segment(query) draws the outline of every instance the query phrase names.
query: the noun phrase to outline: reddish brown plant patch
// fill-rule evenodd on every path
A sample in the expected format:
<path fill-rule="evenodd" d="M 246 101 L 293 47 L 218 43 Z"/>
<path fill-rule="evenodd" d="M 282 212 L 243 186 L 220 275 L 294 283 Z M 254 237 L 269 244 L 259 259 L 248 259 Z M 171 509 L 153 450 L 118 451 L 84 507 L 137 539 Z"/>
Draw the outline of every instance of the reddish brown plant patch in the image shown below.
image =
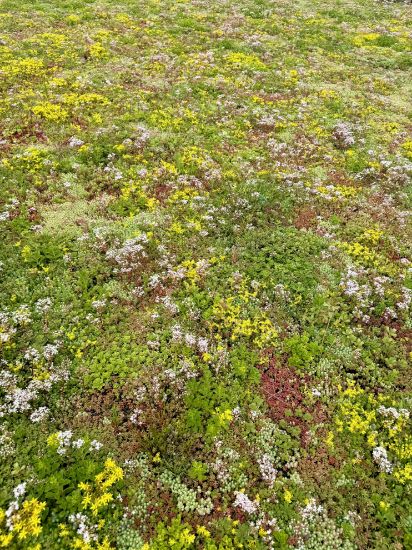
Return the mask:
<path fill-rule="evenodd" d="M 274 420 L 278 422 L 282 420 L 293 426 L 299 427 L 300 431 L 301 444 L 305 447 L 308 445 L 310 438 L 309 432 L 313 424 L 319 424 L 325 421 L 326 417 L 325 411 L 320 403 L 311 404 L 305 394 L 305 390 L 312 385 L 310 377 L 306 375 L 299 375 L 296 370 L 290 367 L 276 364 L 276 360 L 272 358 L 269 362 L 269 366 L 260 368 L 262 373 L 261 378 L 261 382 L 262 392 L 265 398 L 268 408 L 268 415 Z M 305 418 L 310 414 L 310 420 Z"/>

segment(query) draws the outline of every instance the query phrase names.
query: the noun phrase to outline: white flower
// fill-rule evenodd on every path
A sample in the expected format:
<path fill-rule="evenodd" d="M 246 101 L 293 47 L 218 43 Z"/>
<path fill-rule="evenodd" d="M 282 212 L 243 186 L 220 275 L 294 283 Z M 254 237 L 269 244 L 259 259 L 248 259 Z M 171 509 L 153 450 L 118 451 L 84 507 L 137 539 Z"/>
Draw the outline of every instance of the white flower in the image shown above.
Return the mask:
<path fill-rule="evenodd" d="M 59 343 L 55 343 L 57 344 L 46 344 L 43 349 L 43 355 L 45 359 L 49 361 L 50 360 L 55 356 L 58 354 L 59 347 Z"/>
<path fill-rule="evenodd" d="M 48 408 L 44 406 L 42 407 L 37 408 L 39 409 L 34 410 L 30 416 L 30 420 L 35 423 L 40 422 L 45 419 L 46 419 L 50 412 Z"/>
<path fill-rule="evenodd" d="M 103 446 L 103 444 L 96 440 L 92 440 L 90 444 L 89 450 L 92 451 L 96 451 L 100 450 Z"/>
<path fill-rule="evenodd" d="M 71 147 L 79 147 L 83 145 L 85 143 L 82 140 L 74 136 L 73 136 L 69 139 L 68 144 Z"/>
<path fill-rule="evenodd" d="M 270 458 L 267 454 L 264 454 L 260 460 L 259 465 L 262 478 L 265 482 L 272 486 L 275 480 L 277 475 L 277 471 L 274 467 Z"/>
<path fill-rule="evenodd" d="M 251 514 L 255 513 L 258 509 L 259 507 L 259 503 L 255 501 L 251 501 L 248 496 L 244 493 L 240 492 L 235 492 L 236 498 L 234 502 L 234 506 L 241 508 L 241 510 L 247 513 Z"/>
<path fill-rule="evenodd" d="M 311 499 L 307 505 L 302 509 L 302 517 L 305 518 L 312 518 L 315 516 L 320 515 L 323 511 L 324 510 L 322 505 L 317 505 L 315 499 Z"/>
<path fill-rule="evenodd" d="M 52 301 L 51 299 L 47 297 L 47 298 L 40 299 L 36 301 L 35 306 L 35 310 L 40 313 L 44 313 L 48 311 L 51 307 L 52 305 Z"/>
<path fill-rule="evenodd" d="M 70 446 L 73 433 L 69 430 L 66 431 L 62 431 L 58 432 L 57 437 L 59 442 L 59 446 L 57 450 L 58 454 L 63 455 L 65 454 L 68 447 Z"/>
<path fill-rule="evenodd" d="M 102 309 L 106 304 L 106 300 L 104 299 L 102 300 L 97 300 L 92 302 L 92 307 L 96 309 Z"/>
<path fill-rule="evenodd" d="M 389 460 L 387 456 L 387 452 L 385 448 L 381 446 L 378 446 L 373 449 L 372 455 L 373 453 L 373 458 L 375 462 L 378 466 L 381 472 L 391 473 L 393 469 L 393 465 Z"/>
<path fill-rule="evenodd" d="M 15 487 L 13 491 L 14 497 L 17 499 L 25 494 L 26 490 L 26 482 L 23 482 Z"/>

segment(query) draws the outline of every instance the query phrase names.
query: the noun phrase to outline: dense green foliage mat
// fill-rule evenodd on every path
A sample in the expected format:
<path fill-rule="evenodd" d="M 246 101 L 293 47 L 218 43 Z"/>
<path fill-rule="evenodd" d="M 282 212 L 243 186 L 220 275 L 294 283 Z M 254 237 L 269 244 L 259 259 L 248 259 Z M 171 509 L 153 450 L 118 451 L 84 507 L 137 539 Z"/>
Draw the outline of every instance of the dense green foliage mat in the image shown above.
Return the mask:
<path fill-rule="evenodd" d="M 0 548 L 42 550 L 293 549 L 305 550 L 412 549 L 412 388 L 411 375 L 412 231 L 412 5 L 358 0 L 0 0 Z"/>

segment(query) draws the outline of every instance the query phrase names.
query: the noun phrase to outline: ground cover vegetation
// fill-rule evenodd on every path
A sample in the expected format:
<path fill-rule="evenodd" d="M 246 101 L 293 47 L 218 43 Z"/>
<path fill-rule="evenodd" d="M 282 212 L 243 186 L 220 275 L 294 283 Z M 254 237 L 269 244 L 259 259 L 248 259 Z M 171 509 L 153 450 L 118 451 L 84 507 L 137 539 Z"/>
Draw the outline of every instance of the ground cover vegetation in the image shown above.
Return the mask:
<path fill-rule="evenodd" d="M 352 0 L 0 0 L 0 296 L 0 548 L 40 550 L 287 549 L 311 550 L 412 549 L 412 404 L 411 357 L 412 247 L 410 215 L 412 202 L 412 5 Z"/>

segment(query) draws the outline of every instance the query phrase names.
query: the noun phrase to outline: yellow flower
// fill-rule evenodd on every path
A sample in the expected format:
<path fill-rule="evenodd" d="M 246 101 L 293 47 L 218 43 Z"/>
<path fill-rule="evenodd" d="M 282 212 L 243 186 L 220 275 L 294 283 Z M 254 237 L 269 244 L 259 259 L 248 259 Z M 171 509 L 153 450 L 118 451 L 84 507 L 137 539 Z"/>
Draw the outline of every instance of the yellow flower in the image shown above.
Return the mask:
<path fill-rule="evenodd" d="M 90 46 L 89 51 L 90 57 L 94 59 L 103 59 L 109 57 L 109 52 L 101 43 L 97 42 Z"/>
<path fill-rule="evenodd" d="M 246 69 L 248 68 L 254 70 L 265 71 L 269 68 L 255 55 L 247 54 L 240 52 L 234 52 L 227 55 L 226 60 L 230 63 L 241 67 Z"/>
<path fill-rule="evenodd" d="M 211 535 L 209 531 L 203 526 L 197 526 L 197 528 L 196 530 L 198 535 L 202 536 L 205 538 L 209 538 Z"/>
<path fill-rule="evenodd" d="M 407 463 L 404 467 L 394 472 L 394 476 L 401 484 L 405 484 L 410 481 L 412 481 L 412 463 Z"/>
<path fill-rule="evenodd" d="M 402 148 L 404 152 L 404 155 L 410 160 L 412 160 L 412 140 L 407 140 L 407 141 L 403 143 Z"/>
<path fill-rule="evenodd" d="M 33 107 L 32 112 L 37 115 L 49 121 L 54 122 L 61 122 L 65 121 L 68 117 L 69 113 L 59 105 L 48 102 L 43 103 Z"/>
<path fill-rule="evenodd" d="M 334 435 L 332 431 L 329 431 L 325 441 L 326 445 L 330 448 L 333 448 L 334 446 Z"/>
<path fill-rule="evenodd" d="M 62 523 L 60 524 L 59 525 L 59 535 L 62 537 L 68 536 L 70 533 L 68 528 L 66 524 Z"/>
<path fill-rule="evenodd" d="M 3 534 L 0 533 L 0 547 L 4 548 L 10 545 L 12 541 L 13 537 L 13 533 Z"/>
<path fill-rule="evenodd" d="M 13 516 L 14 531 L 17 533 L 19 540 L 23 540 L 30 536 L 38 536 L 42 529 L 40 523 L 40 518 L 42 511 L 46 508 L 46 503 L 40 502 L 36 499 L 25 500 L 22 506 Z"/>
<path fill-rule="evenodd" d="M 47 440 L 47 445 L 51 447 L 58 447 L 60 443 L 59 444 L 58 432 L 55 433 L 50 435 Z"/>

